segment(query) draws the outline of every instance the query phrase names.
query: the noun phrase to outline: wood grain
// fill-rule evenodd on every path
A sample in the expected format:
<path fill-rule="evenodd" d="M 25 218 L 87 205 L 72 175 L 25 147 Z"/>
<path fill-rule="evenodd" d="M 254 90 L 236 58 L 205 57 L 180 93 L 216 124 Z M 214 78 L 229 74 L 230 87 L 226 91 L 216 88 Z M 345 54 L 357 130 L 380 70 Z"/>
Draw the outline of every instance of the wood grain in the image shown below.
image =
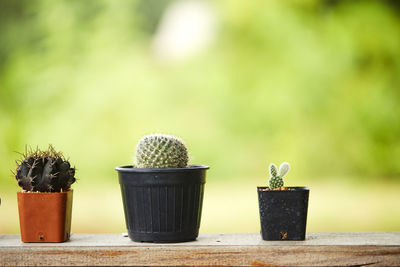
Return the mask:
<path fill-rule="evenodd" d="M 67 265 L 102 265 L 113 266 L 118 265 L 177 266 L 181 265 L 212 266 L 400 266 L 400 233 L 309 233 L 306 241 L 263 241 L 259 234 L 206 234 L 200 235 L 197 241 L 192 242 L 169 244 L 133 243 L 129 238 L 116 234 L 74 234 L 69 242 L 53 244 L 45 243 L 30 244 L 21 243 L 19 235 L 0 235 L 0 265 L 7 266 L 29 266 L 38 265 L 42 266 Z"/>

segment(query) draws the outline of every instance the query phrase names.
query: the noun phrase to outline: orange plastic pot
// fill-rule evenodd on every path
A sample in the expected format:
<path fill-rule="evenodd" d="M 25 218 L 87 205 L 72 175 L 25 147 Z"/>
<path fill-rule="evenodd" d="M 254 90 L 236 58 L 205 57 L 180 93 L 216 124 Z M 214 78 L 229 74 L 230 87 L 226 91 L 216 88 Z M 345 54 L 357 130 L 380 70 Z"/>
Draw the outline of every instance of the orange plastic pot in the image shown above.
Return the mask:
<path fill-rule="evenodd" d="M 17 192 L 19 214 L 21 237 L 22 242 L 63 242 L 69 240 L 71 225 L 71 214 L 72 208 L 73 190 L 69 189 L 68 191 L 64 192 L 47 193 L 37 192 Z"/>

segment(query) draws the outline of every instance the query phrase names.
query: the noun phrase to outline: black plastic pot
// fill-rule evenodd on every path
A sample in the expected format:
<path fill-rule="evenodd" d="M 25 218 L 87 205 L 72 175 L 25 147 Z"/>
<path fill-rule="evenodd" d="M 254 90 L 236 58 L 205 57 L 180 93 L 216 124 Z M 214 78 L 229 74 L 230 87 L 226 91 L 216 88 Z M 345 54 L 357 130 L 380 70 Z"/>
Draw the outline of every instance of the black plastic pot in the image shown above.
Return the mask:
<path fill-rule="evenodd" d="M 261 233 L 263 240 L 305 240 L 307 216 L 309 193 L 309 189 L 305 187 L 288 187 L 295 190 L 264 190 L 268 187 L 258 187 L 258 193 L 261 229 Z"/>
<path fill-rule="evenodd" d="M 210 167 L 202 165 L 191 165 L 187 168 L 176 168 L 154 169 L 134 168 L 131 166 L 123 166 L 115 168 L 118 172 L 124 208 L 126 225 L 128 230 L 128 234 L 131 240 L 139 242 L 156 242 L 160 243 L 169 242 L 178 242 L 191 241 L 196 239 L 198 235 L 201 217 L 206 171 Z"/>

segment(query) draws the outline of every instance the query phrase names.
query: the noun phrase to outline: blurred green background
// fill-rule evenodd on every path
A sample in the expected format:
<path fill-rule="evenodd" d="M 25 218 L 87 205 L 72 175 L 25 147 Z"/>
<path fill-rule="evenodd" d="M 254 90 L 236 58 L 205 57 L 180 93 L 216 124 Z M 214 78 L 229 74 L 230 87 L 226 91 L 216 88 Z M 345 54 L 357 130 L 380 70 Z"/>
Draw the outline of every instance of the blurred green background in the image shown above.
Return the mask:
<path fill-rule="evenodd" d="M 311 188 L 307 231 L 400 231 L 400 27 L 400 1 L 260 1 L 143 0 L 131 1 L 98 0 L 94 1 L 0 0 L 0 198 L 0 233 L 19 233 L 19 226 L 16 199 L 17 184 L 11 173 L 19 156 L 16 151 L 23 152 L 26 145 L 45 149 L 50 143 L 63 152 L 77 168 L 78 183 L 74 184 L 73 232 L 125 232 L 125 228 L 118 180 L 114 167 L 131 163 L 136 143 L 141 136 L 150 133 L 167 133 L 182 137 L 188 145 L 193 163 L 210 165 L 205 192 L 201 232 L 259 232 L 259 222 L 256 186 L 268 183 L 267 167 L 270 162 L 290 161 L 292 168 L 286 179 L 286 185 L 305 185 Z"/>

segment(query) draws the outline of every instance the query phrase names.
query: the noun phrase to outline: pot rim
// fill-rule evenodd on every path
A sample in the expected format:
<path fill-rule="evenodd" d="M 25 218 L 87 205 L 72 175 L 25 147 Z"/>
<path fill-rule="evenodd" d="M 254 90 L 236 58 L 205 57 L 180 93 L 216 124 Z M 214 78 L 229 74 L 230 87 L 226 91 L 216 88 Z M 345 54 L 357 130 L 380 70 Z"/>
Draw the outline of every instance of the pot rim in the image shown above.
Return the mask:
<path fill-rule="evenodd" d="M 296 190 L 269 190 L 265 191 L 262 189 L 266 189 L 270 187 L 266 186 L 257 186 L 257 191 L 260 192 L 271 192 L 275 193 L 279 192 L 283 193 L 292 192 L 306 191 L 310 191 L 310 189 L 308 187 L 304 186 L 289 186 L 286 188 L 294 189 Z"/>
<path fill-rule="evenodd" d="M 66 194 L 70 192 L 73 192 L 73 190 L 74 189 L 70 188 L 68 190 L 61 192 L 47 192 L 31 191 L 27 191 L 21 190 L 16 192 L 19 194 L 36 194 L 40 195 L 39 194 L 43 195 L 46 194 L 50 195 L 59 194 Z"/>
<path fill-rule="evenodd" d="M 122 165 L 124 166 L 119 166 L 114 169 L 117 171 L 122 172 L 143 173 L 151 173 L 151 172 L 155 173 L 166 172 L 164 173 L 173 172 L 185 172 L 193 170 L 206 170 L 210 168 L 209 166 L 205 165 L 189 165 L 188 167 L 184 168 L 134 168 L 133 165 Z"/>

